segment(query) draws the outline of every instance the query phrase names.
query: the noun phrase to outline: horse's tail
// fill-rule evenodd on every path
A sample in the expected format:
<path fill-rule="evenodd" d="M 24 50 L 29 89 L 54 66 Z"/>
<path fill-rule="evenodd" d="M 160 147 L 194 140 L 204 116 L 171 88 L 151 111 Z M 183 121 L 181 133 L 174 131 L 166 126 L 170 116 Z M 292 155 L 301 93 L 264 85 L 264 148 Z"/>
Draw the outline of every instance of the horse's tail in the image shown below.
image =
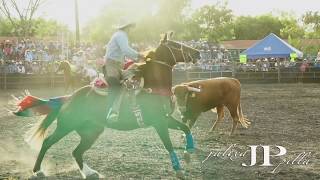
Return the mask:
<path fill-rule="evenodd" d="M 57 117 L 60 109 L 54 109 L 41 121 L 40 121 L 33 126 L 30 130 L 26 132 L 25 137 L 25 141 L 32 147 L 36 149 L 39 149 L 41 146 L 43 141 L 46 136 L 46 133 L 48 128 L 54 121 Z"/>
<path fill-rule="evenodd" d="M 26 134 L 26 138 L 25 140 L 32 146 L 37 148 L 42 146 L 41 145 L 41 144 L 46 134 L 47 129 L 57 117 L 63 104 L 70 99 L 70 96 L 57 97 L 49 99 L 50 100 L 44 100 L 34 96 L 31 96 L 30 94 L 25 96 L 22 100 L 16 99 L 16 101 L 18 101 L 17 107 L 18 105 L 18 110 L 14 111 L 12 111 L 12 113 L 18 116 L 29 117 L 40 115 L 48 115 L 43 120 L 38 123 L 35 124 Z"/>
<path fill-rule="evenodd" d="M 17 102 L 18 109 L 14 111 L 10 111 L 15 115 L 18 116 L 29 117 L 41 115 L 47 115 L 51 113 L 51 112 L 61 108 L 61 107 L 64 103 L 70 99 L 70 95 L 66 96 L 57 97 L 46 100 L 30 95 L 26 95 L 20 100 L 17 98 L 13 96 Z"/>
<path fill-rule="evenodd" d="M 238 104 L 237 111 L 238 115 L 240 124 L 245 128 L 248 128 L 251 123 L 249 120 L 250 119 L 245 118 L 242 111 L 241 106 L 240 100 Z"/>

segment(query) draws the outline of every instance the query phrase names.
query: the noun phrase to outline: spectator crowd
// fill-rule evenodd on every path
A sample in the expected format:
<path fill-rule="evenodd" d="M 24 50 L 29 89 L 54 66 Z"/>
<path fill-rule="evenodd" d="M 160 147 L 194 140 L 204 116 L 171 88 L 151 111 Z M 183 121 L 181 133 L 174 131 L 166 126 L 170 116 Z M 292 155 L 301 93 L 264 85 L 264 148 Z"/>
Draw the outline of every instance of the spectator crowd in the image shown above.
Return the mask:
<path fill-rule="evenodd" d="M 6 73 L 41 74 L 52 72 L 56 64 L 55 61 L 68 60 L 72 63 L 81 68 L 89 64 L 88 60 L 96 60 L 104 56 L 105 50 L 103 45 L 93 45 L 89 43 L 83 43 L 77 48 L 64 42 L 56 41 L 36 40 L 27 39 L 23 40 L 6 40 L 0 41 L 0 73 L 6 72 Z M 289 59 L 264 58 L 262 59 L 248 60 L 246 64 L 234 63 L 236 59 L 237 61 L 239 56 L 231 57 L 232 52 L 231 52 L 217 44 L 204 41 L 196 41 L 195 40 L 182 42 L 199 50 L 201 54 L 202 59 L 198 61 L 196 65 L 179 65 L 174 69 L 181 70 L 187 70 L 192 69 L 208 71 L 227 71 L 252 72 L 263 71 L 261 72 L 275 71 L 279 68 L 288 70 L 293 69 L 298 69 L 302 72 L 306 72 L 313 69 L 320 70 L 320 50 L 315 60 L 312 59 L 298 60 L 294 62 Z M 142 51 L 156 46 L 156 43 L 151 45 L 146 43 L 137 43 L 132 45 L 137 50 Z"/>
<path fill-rule="evenodd" d="M 87 43 L 81 44 L 80 48 L 76 48 L 66 43 L 56 41 L 34 40 L 27 39 L 23 40 L 4 40 L 0 42 L 0 73 L 6 72 L 7 73 L 25 73 L 32 74 L 36 73 L 39 74 L 51 72 L 55 61 L 71 59 L 70 60 L 75 61 L 72 63 L 86 63 L 85 61 L 81 61 L 78 59 L 89 60 L 87 59 L 93 60 L 103 55 L 104 51 L 102 46 L 94 45 Z"/>

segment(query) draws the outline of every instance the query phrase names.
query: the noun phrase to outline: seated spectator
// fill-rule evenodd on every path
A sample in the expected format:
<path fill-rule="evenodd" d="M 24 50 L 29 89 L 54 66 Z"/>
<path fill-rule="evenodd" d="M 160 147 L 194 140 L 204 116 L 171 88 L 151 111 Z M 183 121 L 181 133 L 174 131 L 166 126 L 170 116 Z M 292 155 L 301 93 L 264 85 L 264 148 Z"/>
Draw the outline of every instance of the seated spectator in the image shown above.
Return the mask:
<path fill-rule="evenodd" d="M 309 70 L 309 64 L 306 59 L 304 59 L 300 67 L 300 72 L 304 73 L 305 72 Z"/>
<path fill-rule="evenodd" d="M 27 73 L 25 72 L 25 68 L 23 64 L 21 63 L 23 62 L 19 62 L 19 64 L 17 66 L 17 72 L 23 74 Z"/>
<path fill-rule="evenodd" d="M 320 59 L 316 61 L 314 65 L 315 68 L 319 70 L 320 68 Z"/>
<path fill-rule="evenodd" d="M 28 48 L 25 52 L 25 60 L 29 62 L 31 62 L 33 59 L 33 54 L 31 50 L 29 49 Z"/>

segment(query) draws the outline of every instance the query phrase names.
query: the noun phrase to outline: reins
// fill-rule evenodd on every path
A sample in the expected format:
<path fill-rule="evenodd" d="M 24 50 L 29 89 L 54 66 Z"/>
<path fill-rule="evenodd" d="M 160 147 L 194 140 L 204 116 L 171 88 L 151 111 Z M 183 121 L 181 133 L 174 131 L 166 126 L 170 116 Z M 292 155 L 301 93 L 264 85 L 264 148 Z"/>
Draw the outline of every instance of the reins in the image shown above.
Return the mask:
<path fill-rule="evenodd" d="M 186 64 L 186 59 L 184 53 L 183 47 L 184 46 L 180 45 L 180 49 L 172 47 L 167 46 L 169 45 L 164 45 L 165 47 L 169 49 L 170 52 L 172 57 L 173 57 L 175 65 L 176 63 L 177 65 L 177 61 L 175 56 L 172 50 L 173 49 L 179 50 L 182 54 L 183 59 Z M 150 62 L 154 62 L 168 67 L 172 69 L 174 65 L 173 66 L 168 64 L 168 63 L 162 61 L 156 60 L 150 60 Z M 193 61 L 193 58 L 188 54 L 189 58 L 190 56 Z"/>

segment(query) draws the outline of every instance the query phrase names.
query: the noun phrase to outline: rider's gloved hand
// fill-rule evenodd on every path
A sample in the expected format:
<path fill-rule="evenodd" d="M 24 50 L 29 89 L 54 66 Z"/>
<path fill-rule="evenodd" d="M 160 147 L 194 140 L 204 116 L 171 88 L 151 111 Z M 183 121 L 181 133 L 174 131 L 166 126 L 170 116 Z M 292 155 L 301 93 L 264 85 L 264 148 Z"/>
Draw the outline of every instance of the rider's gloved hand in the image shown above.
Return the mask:
<path fill-rule="evenodd" d="M 145 54 L 141 53 L 139 53 L 138 56 L 138 60 L 145 60 L 146 58 Z"/>

